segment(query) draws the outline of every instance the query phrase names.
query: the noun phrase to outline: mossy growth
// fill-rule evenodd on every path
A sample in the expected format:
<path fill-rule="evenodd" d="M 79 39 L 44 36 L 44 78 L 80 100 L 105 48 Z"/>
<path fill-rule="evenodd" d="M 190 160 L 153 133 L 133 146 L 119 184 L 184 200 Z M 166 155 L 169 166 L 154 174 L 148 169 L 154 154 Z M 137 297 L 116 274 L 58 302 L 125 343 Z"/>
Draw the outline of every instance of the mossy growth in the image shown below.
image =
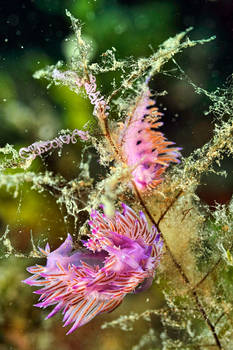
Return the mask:
<path fill-rule="evenodd" d="M 193 86 L 195 93 L 203 94 L 209 98 L 209 113 L 215 113 L 215 125 L 212 138 L 201 148 L 196 150 L 187 157 L 183 157 L 180 164 L 172 166 L 166 173 L 164 181 L 154 189 L 145 194 L 136 191 L 132 184 L 132 170 L 123 162 L 114 142 L 120 123 L 124 122 L 127 113 L 134 107 L 138 97 L 145 89 L 147 83 L 158 73 L 162 73 L 167 62 L 174 59 L 175 55 L 190 47 L 207 44 L 214 37 L 193 41 L 188 36 L 190 29 L 166 40 L 150 57 L 118 59 L 114 48 L 104 52 L 98 62 L 92 62 L 90 53 L 91 49 L 90 42 L 86 42 L 82 35 L 80 22 L 67 13 L 71 20 L 76 40 L 75 57 L 67 64 L 62 62 L 39 71 L 34 74 L 35 79 L 49 79 L 49 87 L 53 84 L 67 87 L 75 93 L 90 98 L 90 93 L 95 93 L 94 110 L 86 129 L 90 134 L 90 138 L 86 146 L 82 148 L 83 152 L 79 166 L 79 176 L 68 180 L 60 175 L 49 171 L 39 172 L 33 169 L 33 161 L 21 159 L 13 146 L 8 145 L 0 150 L 1 154 L 0 167 L 0 187 L 6 187 L 17 198 L 23 183 L 29 184 L 32 190 L 38 191 L 42 196 L 46 191 L 51 195 L 64 214 L 64 221 L 74 220 L 76 242 L 88 232 L 86 221 L 91 208 L 96 208 L 103 202 L 106 215 L 112 215 L 123 200 L 137 211 L 142 209 L 152 223 L 158 227 L 164 240 L 164 253 L 156 280 L 156 287 L 161 289 L 164 300 L 163 307 L 123 316 L 104 324 L 102 328 L 119 326 L 122 330 L 129 331 L 140 318 L 148 324 L 148 331 L 132 349 L 220 349 L 231 350 L 233 345 L 233 297 L 232 293 L 233 273 L 233 202 L 210 209 L 199 200 L 196 191 L 201 182 L 201 175 L 216 171 L 215 165 L 221 166 L 221 161 L 224 155 L 232 158 L 233 144 L 232 87 L 209 92 L 196 86 L 183 72 L 181 78 Z M 86 92 L 83 86 L 90 83 L 88 79 L 108 73 L 111 78 L 116 75 L 109 84 L 109 96 L 102 96 L 98 90 Z M 8 230 L 0 241 L 3 246 L 0 252 L 6 257 L 12 255 L 17 256 L 17 251 L 7 239 Z M 93 157 L 97 155 L 102 169 L 101 178 L 92 175 L 92 167 Z M 153 315 L 160 318 L 161 327 L 153 327 Z M 33 245 L 31 256 L 36 256 L 36 249 Z M 115 118 L 110 118 L 112 110 Z M 107 115 L 105 106 L 109 107 Z"/>

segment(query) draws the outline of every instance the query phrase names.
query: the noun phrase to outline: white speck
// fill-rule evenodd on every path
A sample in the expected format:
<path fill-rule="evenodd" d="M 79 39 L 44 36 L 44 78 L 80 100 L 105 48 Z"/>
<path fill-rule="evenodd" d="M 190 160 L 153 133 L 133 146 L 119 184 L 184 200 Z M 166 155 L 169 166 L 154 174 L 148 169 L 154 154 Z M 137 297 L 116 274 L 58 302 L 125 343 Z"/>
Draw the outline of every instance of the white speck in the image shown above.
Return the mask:
<path fill-rule="evenodd" d="M 6 102 L 8 100 L 5 98 L 3 98 L 3 102 Z"/>
<path fill-rule="evenodd" d="M 3 41 L 8 42 L 8 38 L 4 38 L 6 39 Z"/>

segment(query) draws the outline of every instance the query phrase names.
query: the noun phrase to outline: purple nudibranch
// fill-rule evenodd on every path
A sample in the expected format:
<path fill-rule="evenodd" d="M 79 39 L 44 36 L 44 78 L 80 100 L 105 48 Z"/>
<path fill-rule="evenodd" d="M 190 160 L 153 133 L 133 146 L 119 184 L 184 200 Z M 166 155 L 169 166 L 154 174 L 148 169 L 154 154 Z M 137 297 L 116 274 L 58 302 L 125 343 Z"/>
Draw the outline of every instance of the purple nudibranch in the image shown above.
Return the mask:
<path fill-rule="evenodd" d="M 88 240 L 82 243 L 86 247 L 81 250 L 72 252 L 73 248 L 72 238 L 69 234 L 60 247 L 51 252 L 48 244 L 41 251 L 47 258 L 47 266 L 36 265 L 26 269 L 33 275 L 22 282 L 41 288 L 34 292 L 40 295 L 39 303 L 34 306 L 45 308 L 55 304 L 54 308 L 46 318 L 49 318 L 61 310 L 64 316 L 64 326 L 73 324 L 67 334 L 71 333 L 77 328 L 87 323 L 97 315 L 104 312 L 109 312 L 116 308 L 122 301 L 126 294 L 143 290 L 151 285 L 155 272 L 160 260 L 163 243 L 155 227 L 149 228 L 145 215 L 140 211 L 138 216 L 131 208 L 122 203 L 123 213 L 117 212 L 112 219 L 93 209 L 89 223 L 91 230 Z"/>

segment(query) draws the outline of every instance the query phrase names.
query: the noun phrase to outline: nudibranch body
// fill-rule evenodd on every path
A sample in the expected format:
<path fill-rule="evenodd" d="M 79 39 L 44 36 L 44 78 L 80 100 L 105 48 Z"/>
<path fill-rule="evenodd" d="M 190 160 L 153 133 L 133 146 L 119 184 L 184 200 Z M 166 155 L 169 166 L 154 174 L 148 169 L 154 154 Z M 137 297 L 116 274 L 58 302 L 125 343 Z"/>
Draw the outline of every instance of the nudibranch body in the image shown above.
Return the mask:
<path fill-rule="evenodd" d="M 164 135 L 157 129 L 164 124 L 159 121 L 162 115 L 151 98 L 149 88 L 139 97 L 134 108 L 129 114 L 125 122 L 120 131 L 120 135 L 116 141 L 121 157 L 124 161 L 132 170 L 132 179 L 139 191 L 145 191 L 158 185 L 163 180 L 162 175 L 171 162 L 175 163 L 179 163 L 180 151 L 181 148 L 173 147 L 174 143 L 167 140 Z"/>
<path fill-rule="evenodd" d="M 35 265 L 27 269 L 33 275 L 24 281 L 27 284 L 40 287 L 35 293 L 40 295 L 39 302 L 36 306 L 43 308 L 54 305 L 54 308 L 47 317 L 48 318 L 60 311 L 64 314 L 64 326 L 73 324 L 68 334 L 88 322 L 100 313 L 113 311 L 121 303 L 126 294 L 133 292 L 138 292 L 149 287 L 152 282 L 156 268 L 159 263 L 163 244 L 155 227 L 149 228 L 145 215 L 141 212 L 137 215 L 133 210 L 123 203 L 123 213 L 116 212 L 112 219 L 97 211 L 93 211 L 89 223 L 91 230 L 88 240 L 83 243 L 85 249 L 73 253 L 73 243 L 70 234 L 59 248 L 51 252 L 48 244 L 42 252 L 47 258 L 46 266 Z"/>

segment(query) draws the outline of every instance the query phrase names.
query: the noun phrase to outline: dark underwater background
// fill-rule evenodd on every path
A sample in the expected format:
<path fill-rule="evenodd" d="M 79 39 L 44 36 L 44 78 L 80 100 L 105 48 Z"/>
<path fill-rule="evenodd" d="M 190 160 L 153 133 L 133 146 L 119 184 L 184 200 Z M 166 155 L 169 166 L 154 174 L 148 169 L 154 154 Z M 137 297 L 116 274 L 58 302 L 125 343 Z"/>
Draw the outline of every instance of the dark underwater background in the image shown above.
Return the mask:
<path fill-rule="evenodd" d="M 73 36 L 69 18 L 65 14 L 65 8 L 83 22 L 83 33 L 86 39 L 92 42 L 92 61 L 99 61 L 99 56 L 109 48 L 116 48 L 118 58 L 132 56 L 137 58 L 148 56 L 165 40 L 191 26 L 193 30 L 188 34 L 193 40 L 201 39 L 216 35 L 216 39 L 210 43 L 185 50 L 176 57 L 176 61 L 197 86 L 209 91 L 228 87 L 232 85 L 233 29 L 233 0 L 200 1 L 140 0 L 129 1 L 103 0 L 40 0 L 34 1 L 14 0 L 8 1 L 0 0 L 0 148 L 10 143 L 18 149 L 41 139 L 51 139 L 57 136 L 59 130 L 81 128 L 92 118 L 92 108 L 88 101 L 63 87 L 53 86 L 47 90 L 47 82 L 33 79 L 34 72 L 60 60 L 69 61 L 73 54 L 71 41 L 67 40 Z M 37 193 L 24 184 L 18 188 L 16 197 L 15 188 L 0 187 L 0 233 L 2 237 L 8 226 L 9 232 L 8 236 L 14 248 L 11 257 L 6 258 L 0 240 L 0 350 L 45 350 L 49 349 L 64 350 L 76 349 L 117 350 L 131 349 L 148 329 L 143 319 L 136 322 L 133 331 L 125 332 L 117 328 L 100 329 L 101 324 L 131 312 L 138 312 L 162 306 L 164 301 L 161 291 L 154 285 L 146 292 L 126 297 L 122 305 L 112 313 L 101 315 L 69 336 L 64 335 L 67 330 L 62 327 L 61 314 L 50 320 L 43 321 L 48 312 L 32 307 L 36 300 L 31 288 L 22 284 L 21 280 L 27 277 L 26 267 L 39 261 L 35 259 L 13 257 L 17 254 L 28 255 L 31 249 L 31 233 L 36 244 L 44 246 L 44 239 L 49 240 L 54 249 L 60 242 L 60 237 L 65 237 L 68 232 L 75 233 L 76 228 L 72 219 L 64 222 L 63 218 L 65 214 L 56 204 L 53 196 Z M 182 154 L 186 156 L 206 143 L 211 137 L 214 124 L 212 115 L 205 116 L 209 103 L 207 97 L 196 94 L 189 84 L 169 75 L 179 75 L 174 71 L 175 65 L 167 64 L 168 75 L 159 74 L 150 83 L 150 88 L 159 92 L 166 90 L 169 94 L 157 98 L 157 104 L 164 113 L 162 130 L 169 139 L 175 141 L 178 146 L 183 148 Z M 46 170 L 61 174 L 67 179 L 77 178 L 79 171 L 80 155 L 83 147 L 80 142 L 66 146 L 61 157 L 55 152 L 33 162 L 31 170 L 39 172 Z M 228 174 L 227 178 L 214 175 L 203 177 L 198 190 L 199 197 L 206 203 L 214 207 L 215 203 L 227 203 L 233 194 L 233 165 L 231 159 L 225 158 L 222 163 L 222 170 L 226 170 Z M 111 87 L 108 78 L 102 75 L 100 85 L 103 93 L 107 95 Z M 152 316 L 152 327 L 162 330 L 163 327 L 158 318 Z M 92 175 L 98 173 L 98 163 L 92 162 Z M 155 350 L 160 349 L 160 339 L 157 340 Z"/>

